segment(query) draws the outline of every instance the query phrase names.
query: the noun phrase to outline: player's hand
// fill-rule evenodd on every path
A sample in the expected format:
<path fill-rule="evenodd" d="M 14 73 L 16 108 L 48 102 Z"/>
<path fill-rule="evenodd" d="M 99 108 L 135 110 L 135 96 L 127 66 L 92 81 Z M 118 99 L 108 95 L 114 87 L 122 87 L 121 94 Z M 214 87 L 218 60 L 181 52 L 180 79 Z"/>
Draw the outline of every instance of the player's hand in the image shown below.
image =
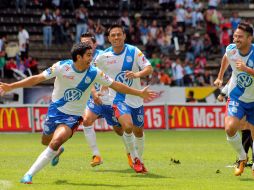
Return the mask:
<path fill-rule="evenodd" d="M 95 92 L 97 93 L 92 93 L 92 96 L 95 104 L 99 105 L 103 103 L 102 102 L 101 97 L 100 99 L 101 93 L 99 92 Z"/>
<path fill-rule="evenodd" d="M 217 78 L 214 82 L 214 85 L 219 88 L 222 86 L 223 82 L 223 80 Z"/>
<path fill-rule="evenodd" d="M 126 71 L 125 75 L 128 79 L 132 79 L 137 78 L 139 77 L 137 73 L 135 73 L 132 71 Z"/>
<path fill-rule="evenodd" d="M 11 91 L 12 89 L 10 85 L 10 84 L 0 82 L 0 96 L 4 96 L 5 93 Z"/>
<path fill-rule="evenodd" d="M 151 90 L 149 90 L 149 86 L 146 86 L 145 88 L 141 90 L 142 92 L 141 97 L 146 101 L 150 101 L 157 97 L 158 97 L 158 92 Z"/>
<path fill-rule="evenodd" d="M 217 99 L 219 102 L 223 102 L 225 97 L 223 95 L 219 94 L 217 98 Z"/>
<path fill-rule="evenodd" d="M 239 59 L 239 60 L 236 61 L 236 68 L 241 71 L 245 71 L 246 66 L 244 62 L 243 61 Z"/>

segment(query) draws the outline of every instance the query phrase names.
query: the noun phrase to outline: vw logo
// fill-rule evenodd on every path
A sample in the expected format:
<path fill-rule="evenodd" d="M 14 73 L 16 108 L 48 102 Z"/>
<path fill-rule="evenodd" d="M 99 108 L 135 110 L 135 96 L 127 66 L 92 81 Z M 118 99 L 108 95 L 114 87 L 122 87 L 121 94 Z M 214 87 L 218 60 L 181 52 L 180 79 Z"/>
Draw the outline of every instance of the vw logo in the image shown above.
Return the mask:
<path fill-rule="evenodd" d="M 250 86 L 252 84 L 253 80 L 250 76 L 245 73 L 240 73 L 242 74 L 237 75 L 237 83 L 240 88 L 246 88 Z"/>
<path fill-rule="evenodd" d="M 125 71 L 120 72 L 116 77 L 115 80 L 124 84 L 128 86 L 131 86 L 133 82 L 133 79 L 128 79 L 125 75 Z"/>
<path fill-rule="evenodd" d="M 64 93 L 64 100 L 68 102 L 75 101 L 80 99 L 82 95 L 82 91 L 78 89 L 74 88 L 73 88 L 66 90 Z"/>

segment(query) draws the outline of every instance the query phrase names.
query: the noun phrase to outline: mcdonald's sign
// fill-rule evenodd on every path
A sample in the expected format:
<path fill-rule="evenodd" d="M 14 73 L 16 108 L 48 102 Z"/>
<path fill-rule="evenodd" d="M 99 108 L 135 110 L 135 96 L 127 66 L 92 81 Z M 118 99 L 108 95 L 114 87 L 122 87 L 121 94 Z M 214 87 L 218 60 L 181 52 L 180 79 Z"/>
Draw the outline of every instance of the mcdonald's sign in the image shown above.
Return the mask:
<path fill-rule="evenodd" d="M 29 123 L 29 117 L 28 108 L 12 108 L 2 107 L 4 108 L 0 108 L 0 131 L 31 131 L 31 129 Z"/>
<path fill-rule="evenodd" d="M 1 120 L 0 124 L 0 128 L 3 128 L 4 126 L 5 120 L 7 124 L 8 129 L 9 128 L 13 127 L 12 126 L 12 122 L 13 118 L 15 119 L 16 127 L 16 128 L 20 128 L 20 123 L 19 118 L 17 112 L 18 111 L 14 108 L 2 108 L 0 112 L 0 116 Z M 5 116 L 7 117 L 4 117 Z"/>
<path fill-rule="evenodd" d="M 177 128 L 181 127 L 179 128 L 186 127 L 190 127 L 190 121 L 188 113 L 187 108 L 183 106 L 170 106 L 169 111 L 172 110 L 170 114 L 169 112 L 169 119 L 171 120 L 170 123 L 170 127 L 173 128 L 177 127 Z"/>

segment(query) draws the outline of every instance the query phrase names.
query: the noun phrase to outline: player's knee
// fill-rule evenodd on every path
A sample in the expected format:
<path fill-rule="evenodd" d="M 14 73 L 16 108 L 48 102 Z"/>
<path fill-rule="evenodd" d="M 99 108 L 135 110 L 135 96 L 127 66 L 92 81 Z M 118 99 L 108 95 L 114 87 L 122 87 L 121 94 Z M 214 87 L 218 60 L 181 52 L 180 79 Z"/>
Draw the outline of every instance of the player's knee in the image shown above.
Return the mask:
<path fill-rule="evenodd" d="M 114 127 L 114 131 L 115 131 L 117 135 L 122 136 L 123 135 L 123 131 L 122 128 L 116 127 Z"/>
<path fill-rule="evenodd" d="M 56 151 L 56 149 L 57 151 L 62 144 L 62 141 L 59 139 L 52 139 L 49 145 L 49 147 Z"/>
<path fill-rule="evenodd" d="M 84 118 L 83 123 L 84 127 L 87 127 L 93 125 L 93 121 L 92 120 L 88 118 Z"/>
<path fill-rule="evenodd" d="M 41 144 L 43 145 L 47 145 L 45 146 L 49 145 L 49 141 L 42 138 L 41 140 Z"/>
<path fill-rule="evenodd" d="M 234 124 L 233 122 L 227 122 L 225 126 L 225 130 L 226 134 L 230 137 L 234 136 L 237 131 L 237 129 Z"/>

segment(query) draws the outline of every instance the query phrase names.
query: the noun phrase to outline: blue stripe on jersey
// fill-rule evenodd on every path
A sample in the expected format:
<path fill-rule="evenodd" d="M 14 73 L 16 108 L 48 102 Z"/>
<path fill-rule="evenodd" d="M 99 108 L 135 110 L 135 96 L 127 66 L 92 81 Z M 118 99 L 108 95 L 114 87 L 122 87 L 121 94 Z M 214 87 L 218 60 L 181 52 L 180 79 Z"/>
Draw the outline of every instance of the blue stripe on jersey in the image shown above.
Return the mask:
<path fill-rule="evenodd" d="M 226 47 L 226 52 L 235 48 L 236 48 L 236 44 L 231 44 Z"/>
<path fill-rule="evenodd" d="M 252 44 L 251 48 L 250 53 L 251 51 L 251 54 L 248 59 L 246 63 L 247 66 L 251 68 L 254 68 L 254 55 L 253 51 L 254 53 L 254 48 Z"/>
<path fill-rule="evenodd" d="M 81 81 L 77 86 L 78 87 L 74 88 L 73 87 L 73 92 L 74 90 L 79 91 L 82 93 L 87 89 L 94 80 L 97 74 L 97 69 L 94 67 L 90 66 L 87 71 L 85 75 Z M 69 102 L 65 96 L 64 97 L 60 99 L 55 102 L 53 102 L 54 106 L 56 106 L 56 108 L 64 106 L 67 102 Z M 82 95 L 80 95 L 80 97 L 75 99 L 75 97 L 74 96 L 74 100 L 78 100 Z M 66 89 L 66 91 L 65 92 L 69 90 L 72 90 L 72 89 Z"/>
<path fill-rule="evenodd" d="M 102 53 L 104 51 L 96 49 L 95 50 L 93 55 L 92 66 L 96 66 L 94 63 L 98 55 Z M 96 91 L 100 91 L 100 84 L 99 83 L 95 83 L 94 86 Z M 89 97 L 92 98 L 92 95 Z"/>
<path fill-rule="evenodd" d="M 129 86 L 131 86 L 133 81 L 133 79 L 129 80 L 130 79 L 126 79 L 125 75 L 125 71 L 132 71 L 133 64 L 135 60 L 134 58 L 135 54 L 135 47 L 130 45 L 125 45 L 126 51 L 125 57 L 124 60 L 121 71 L 122 72 L 118 74 L 115 79 L 116 81 L 121 82 Z M 124 101 L 125 99 L 126 94 L 123 94 L 118 92 L 117 91 L 116 96 L 113 102 L 114 104 L 120 101 Z"/>

